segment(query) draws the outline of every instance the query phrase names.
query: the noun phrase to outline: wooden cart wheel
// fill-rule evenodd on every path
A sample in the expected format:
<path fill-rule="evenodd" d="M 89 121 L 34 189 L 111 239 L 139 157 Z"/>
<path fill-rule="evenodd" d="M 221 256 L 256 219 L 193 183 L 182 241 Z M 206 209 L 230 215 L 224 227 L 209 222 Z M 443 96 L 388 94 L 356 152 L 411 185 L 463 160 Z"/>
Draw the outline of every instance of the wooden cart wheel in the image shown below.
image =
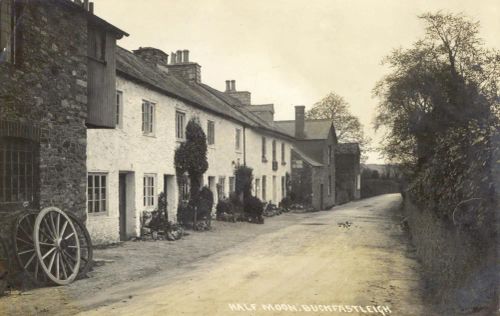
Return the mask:
<path fill-rule="evenodd" d="M 31 211 L 21 213 L 18 217 L 17 217 L 12 235 L 13 237 L 13 244 L 14 252 L 18 265 L 33 282 L 37 285 L 42 285 L 47 282 L 47 278 L 40 265 L 36 253 L 33 240 L 33 231 L 37 214 L 39 212 Z"/>
<path fill-rule="evenodd" d="M 2 296 L 7 288 L 8 286 L 8 276 L 11 271 L 11 267 L 10 258 L 7 246 L 5 242 L 1 237 L 0 239 L 0 296 Z"/>
<path fill-rule="evenodd" d="M 83 222 L 76 216 L 72 213 L 68 212 L 66 214 L 73 222 L 77 231 L 79 237 L 80 247 L 80 254 L 81 262 L 78 277 L 82 278 L 86 277 L 92 265 L 93 253 L 93 248 L 90 235 Z"/>
<path fill-rule="evenodd" d="M 66 285 L 72 282 L 78 276 L 81 261 L 79 237 L 76 229 L 71 219 L 62 211 L 55 207 L 47 207 L 42 210 L 36 218 L 33 235 L 33 239 L 38 260 L 42 268 L 50 280 L 58 285 Z"/>

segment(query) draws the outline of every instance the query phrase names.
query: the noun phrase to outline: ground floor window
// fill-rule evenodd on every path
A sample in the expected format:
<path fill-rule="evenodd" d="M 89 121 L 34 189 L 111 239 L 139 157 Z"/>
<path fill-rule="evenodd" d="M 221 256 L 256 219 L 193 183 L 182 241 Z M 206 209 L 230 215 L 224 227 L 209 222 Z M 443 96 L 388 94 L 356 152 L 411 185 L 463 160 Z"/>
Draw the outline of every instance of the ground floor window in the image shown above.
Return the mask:
<path fill-rule="evenodd" d="M 332 193 L 332 177 L 333 176 L 329 175 L 328 180 L 328 194 L 331 195 Z"/>
<path fill-rule="evenodd" d="M 225 198 L 225 177 L 221 177 L 223 176 L 219 177 L 219 181 L 217 186 L 218 190 L 218 198 L 220 199 Z"/>
<path fill-rule="evenodd" d="M 262 176 L 262 200 L 265 201 L 266 201 L 266 176 Z"/>
<path fill-rule="evenodd" d="M 35 165 L 36 155 L 35 146 L 30 142 L 15 138 L 10 139 L 0 139 L 0 203 L 32 202 L 34 200 L 35 174 Z"/>
<path fill-rule="evenodd" d="M 229 193 L 231 194 L 235 192 L 235 177 L 229 177 Z"/>
<path fill-rule="evenodd" d="M 155 196 L 155 176 L 153 175 L 146 175 L 144 176 L 143 185 L 143 198 L 144 206 L 154 206 Z"/>
<path fill-rule="evenodd" d="M 88 213 L 103 213 L 107 211 L 107 174 L 101 173 L 88 173 L 88 192 L 87 196 L 88 204 Z"/>
<path fill-rule="evenodd" d="M 260 179 L 256 178 L 258 179 L 255 179 L 255 194 L 257 198 L 260 198 Z"/>

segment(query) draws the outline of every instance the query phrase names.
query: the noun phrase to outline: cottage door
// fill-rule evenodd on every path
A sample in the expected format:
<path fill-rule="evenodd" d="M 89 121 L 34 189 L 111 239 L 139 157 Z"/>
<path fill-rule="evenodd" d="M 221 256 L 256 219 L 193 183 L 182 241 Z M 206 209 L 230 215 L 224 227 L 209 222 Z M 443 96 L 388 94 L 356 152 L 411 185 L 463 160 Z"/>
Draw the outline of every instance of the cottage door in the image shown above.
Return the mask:
<path fill-rule="evenodd" d="M 119 177 L 119 214 L 120 236 L 120 240 L 124 241 L 125 240 L 127 239 L 126 224 L 126 208 L 127 210 L 126 203 L 126 174 L 120 174 Z"/>
<path fill-rule="evenodd" d="M 324 208 L 324 184 L 320 184 L 320 210 L 323 210 Z"/>

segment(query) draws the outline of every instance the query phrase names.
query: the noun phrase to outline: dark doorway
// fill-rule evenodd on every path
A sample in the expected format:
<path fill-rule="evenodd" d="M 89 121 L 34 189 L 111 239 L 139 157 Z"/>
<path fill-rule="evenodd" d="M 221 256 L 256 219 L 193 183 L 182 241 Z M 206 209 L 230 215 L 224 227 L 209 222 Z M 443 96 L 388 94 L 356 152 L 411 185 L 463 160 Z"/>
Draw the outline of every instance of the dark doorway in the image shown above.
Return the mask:
<path fill-rule="evenodd" d="M 126 174 L 120 174 L 119 177 L 119 214 L 120 236 L 120 240 L 124 242 L 127 238 L 126 223 L 126 216 L 127 208 L 126 201 L 127 199 L 126 194 L 127 190 L 126 183 Z"/>
<path fill-rule="evenodd" d="M 324 184 L 320 184 L 320 210 L 323 210 L 324 208 Z"/>

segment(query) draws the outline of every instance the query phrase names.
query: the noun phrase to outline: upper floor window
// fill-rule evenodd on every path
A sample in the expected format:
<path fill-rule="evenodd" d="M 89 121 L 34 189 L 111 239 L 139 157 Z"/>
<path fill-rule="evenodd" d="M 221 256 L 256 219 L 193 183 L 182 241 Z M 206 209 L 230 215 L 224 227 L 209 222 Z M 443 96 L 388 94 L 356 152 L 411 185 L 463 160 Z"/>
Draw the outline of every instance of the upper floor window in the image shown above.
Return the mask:
<path fill-rule="evenodd" d="M 154 134 L 154 130 L 155 110 L 155 104 L 151 102 L 144 100 L 143 99 L 142 108 L 142 128 L 143 134 L 148 135 L 150 135 Z"/>
<path fill-rule="evenodd" d="M 276 140 L 273 140 L 272 143 L 272 160 L 273 162 L 276 161 Z"/>
<path fill-rule="evenodd" d="M 241 150 L 241 129 L 236 129 L 235 134 L 235 149 L 237 150 Z"/>
<path fill-rule="evenodd" d="M 22 13 L 24 4 L 20 1 L 5 0 L 0 2 L 0 62 L 9 62 L 13 64 L 20 64 L 22 56 L 22 25 L 19 21 Z"/>
<path fill-rule="evenodd" d="M 185 113 L 177 111 L 176 112 L 176 138 L 181 140 L 185 138 L 185 119 L 186 121 Z"/>
<path fill-rule="evenodd" d="M 285 144 L 283 141 L 281 144 L 281 162 L 284 163 L 286 162 L 285 148 Z"/>
<path fill-rule="evenodd" d="M 106 33 L 102 30 L 95 28 L 91 28 L 89 31 L 89 49 L 88 47 L 89 56 L 98 60 L 102 61 L 106 61 Z"/>
<path fill-rule="evenodd" d="M 143 179 L 143 202 L 144 206 L 154 206 L 155 204 L 155 176 L 153 175 L 145 175 Z"/>
<path fill-rule="evenodd" d="M 88 185 L 87 187 L 88 191 L 87 195 L 88 207 L 88 213 L 103 213 L 107 211 L 107 174 L 101 173 L 88 173 Z"/>
<path fill-rule="evenodd" d="M 215 144 L 215 124 L 214 122 L 209 120 L 207 126 L 207 141 L 208 145 L 212 145 Z"/>
<path fill-rule="evenodd" d="M 264 137 L 262 137 L 262 161 L 267 161 L 266 156 L 266 138 Z"/>
<path fill-rule="evenodd" d="M 0 204 L 29 202 L 33 202 L 35 197 L 36 175 L 36 158 L 35 145 L 30 142 L 15 138 L 3 139 L 0 138 Z"/>
<path fill-rule="evenodd" d="M 329 145 L 328 148 L 328 165 L 331 165 L 332 161 L 332 145 Z"/>
<path fill-rule="evenodd" d="M 123 105 L 123 93 L 120 91 L 116 91 L 116 126 L 117 128 L 121 128 L 122 127 L 122 123 Z"/>

